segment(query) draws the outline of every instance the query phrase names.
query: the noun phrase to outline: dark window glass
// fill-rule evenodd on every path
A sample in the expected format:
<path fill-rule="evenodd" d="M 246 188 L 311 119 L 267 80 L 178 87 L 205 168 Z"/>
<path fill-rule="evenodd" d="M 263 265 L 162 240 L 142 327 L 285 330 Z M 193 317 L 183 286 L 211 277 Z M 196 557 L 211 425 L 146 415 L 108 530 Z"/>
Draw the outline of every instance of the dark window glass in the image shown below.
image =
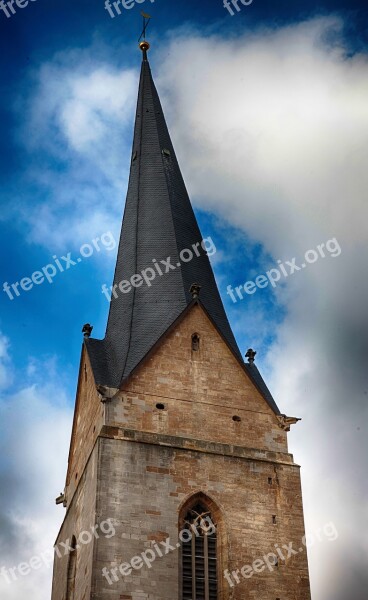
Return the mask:
<path fill-rule="evenodd" d="M 183 600 L 217 600 L 217 535 L 214 522 L 209 511 L 202 503 L 198 503 L 186 513 L 184 527 L 191 535 L 191 539 L 183 543 L 182 548 L 182 593 Z M 183 537 L 189 537 L 189 534 Z"/>

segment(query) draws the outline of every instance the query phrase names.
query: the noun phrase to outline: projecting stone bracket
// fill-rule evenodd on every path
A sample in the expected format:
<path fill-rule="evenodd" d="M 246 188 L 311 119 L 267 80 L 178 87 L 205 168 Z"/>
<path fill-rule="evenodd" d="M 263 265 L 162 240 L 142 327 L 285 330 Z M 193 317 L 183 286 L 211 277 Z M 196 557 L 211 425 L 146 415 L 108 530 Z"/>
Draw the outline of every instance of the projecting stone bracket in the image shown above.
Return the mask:
<path fill-rule="evenodd" d="M 99 384 L 95 387 L 99 395 L 100 400 L 102 403 L 111 402 L 120 390 L 119 390 L 115 388 L 109 388 L 105 386 Z"/>
<path fill-rule="evenodd" d="M 57 506 L 58 505 L 63 504 L 64 507 L 66 507 L 66 498 L 64 493 L 62 493 L 56 498 L 55 502 Z"/>
<path fill-rule="evenodd" d="M 292 417 L 288 417 L 285 415 L 278 415 L 277 418 L 279 422 L 279 427 L 285 431 L 290 431 L 290 427 L 295 424 L 302 420 L 299 418 Z"/>

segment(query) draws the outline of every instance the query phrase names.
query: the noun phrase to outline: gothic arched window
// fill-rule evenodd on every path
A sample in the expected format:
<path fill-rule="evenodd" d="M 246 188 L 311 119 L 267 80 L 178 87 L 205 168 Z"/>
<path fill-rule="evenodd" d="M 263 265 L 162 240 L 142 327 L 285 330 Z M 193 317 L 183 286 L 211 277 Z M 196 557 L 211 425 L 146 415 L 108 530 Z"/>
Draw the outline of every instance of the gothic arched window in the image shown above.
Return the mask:
<path fill-rule="evenodd" d="M 71 548 L 69 554 L 68 562 L 67 581 L 67 589 L 66 600 L 73 600 L 74 596 L 75 585 L 76 571 L 77 556 L 76 539 L 74 535 L 71 544 Z"/>
<path fill-rule="evenodd" d="M 218 600 L 217 553 L 217 535 L 216 526 L 212 518 L 211 513 L 203 501 L 199 501 L 185 512 L 183 522 L 183 527 L 181 535 L 183 541 L 182 548 L 182 600 Z"/>

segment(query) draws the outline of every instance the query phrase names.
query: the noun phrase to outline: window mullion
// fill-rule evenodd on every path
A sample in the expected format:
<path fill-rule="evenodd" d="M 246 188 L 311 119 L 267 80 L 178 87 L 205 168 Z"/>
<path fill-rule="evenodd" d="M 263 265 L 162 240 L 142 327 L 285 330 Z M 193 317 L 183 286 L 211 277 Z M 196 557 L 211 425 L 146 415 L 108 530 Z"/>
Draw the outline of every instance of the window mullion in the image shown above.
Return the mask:
<path fill-rule="evenodd" d="M 192 538 L 191 542 L 192 552 L 192 600 L 196 600 L 196 554 L 195 539 L 195 535 L 193 535 Z"/>
<path fill-rule="evenodd" d="M 208 550 L 208 539 L 207 535 L 204 535 L 204 559 L 205 581 L 205 600 L 209 600 L 209 571 Z"/>

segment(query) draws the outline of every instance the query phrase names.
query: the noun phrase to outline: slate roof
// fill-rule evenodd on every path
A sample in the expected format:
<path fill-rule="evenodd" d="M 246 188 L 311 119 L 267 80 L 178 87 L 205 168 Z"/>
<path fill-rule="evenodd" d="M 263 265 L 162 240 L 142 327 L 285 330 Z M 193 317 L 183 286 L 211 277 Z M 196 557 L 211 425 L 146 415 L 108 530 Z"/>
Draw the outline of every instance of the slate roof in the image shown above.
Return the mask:
<path fill-rule="evenodd" d="M 85 339 L 96 383 L 118 388 L 140 363 L 158 341 L 193 301 L 190 288 L 194 282 L 201 286 L 200 301 L 220 333 L 239 361 L 244 364 L 225 312 L 207 254 L 199 247 L 200 255 L 185 263 L 179 253 L 201 242 L 202 238 L 181 173 L 152 76 L 146 53 L 144 51 L 141 70 L 128 189 L 114 278 L 114 283 L 117 297 L 112 296 L 106 332 L 104 340 Z M 125 293 L 119 290 L 119 283 L 150 267 L 149 275 L 153 276 L 157 263 L 165 273 L 161 276 L 157 273 L 150 285 L 143 284 Z M 254 369 L 254 377 L 263 382 L 266 399 L 274 410 L 279 412 L 258 371 Z M 175 267 L 165 274 L 166 267 L 160 261 L 168 261 Z"/>
<path fill-rule="evenodd" d="M 244 369 L 265 399 L 274 412 L 278 415 L 281 414 L 279 409 L 271 393 L 263 379 L 257 367 L 254 363 L 244 363 Z"/>

